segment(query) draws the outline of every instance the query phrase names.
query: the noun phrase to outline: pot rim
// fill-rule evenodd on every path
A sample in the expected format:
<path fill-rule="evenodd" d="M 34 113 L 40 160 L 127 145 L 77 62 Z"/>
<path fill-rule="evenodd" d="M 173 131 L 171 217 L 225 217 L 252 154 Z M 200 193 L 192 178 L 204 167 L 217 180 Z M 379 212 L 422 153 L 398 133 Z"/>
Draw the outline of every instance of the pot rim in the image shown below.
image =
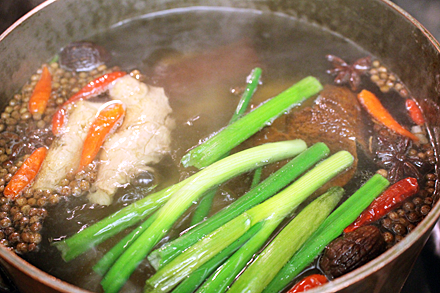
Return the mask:
<path fill-rule="evenodd" d="M 427 216 L 421 223 L 417 225 L 416 229 L 403 238 L 404 239 L 394 246 L 378 257 L 357 269 L 324 285 L 314 289 L 309 290 L 310 293 L 325 292 L 334 292 L 345 288 L 363 279 L 373 272 L 380 269 L 401 255 L 404 251 L 418 240 L 419 236 L 427 232 L 434 226 L 440 216 L 440 199 Z M 47 273 L 29 263 L 12 251 L 0 244 L 0 257 L 10 265 L 27 275 L 52 288 L 61 292 L 82 293 L 92 293 L 92 292 L 81 288 L 66 282 Z M 440 52 L 440 44 L 424 26 L 407 12 L 389 0 L 376 0 L 387 5 L 409 21 L 414 26 L 421 31 L 438 52 Z M 13 24 L 0 35 L 0 42 L 10 33 L 18 27 L 29 18 L 46 7 L 60 0 L 46 0 L 23 16 Z M 439 193 L 439 184 L 437 184 L 435 193 Z M 438 162 L 439 156 L 437 152 L 436 156 Z M 438 164 L 435 169 L 438 170 Z"/>

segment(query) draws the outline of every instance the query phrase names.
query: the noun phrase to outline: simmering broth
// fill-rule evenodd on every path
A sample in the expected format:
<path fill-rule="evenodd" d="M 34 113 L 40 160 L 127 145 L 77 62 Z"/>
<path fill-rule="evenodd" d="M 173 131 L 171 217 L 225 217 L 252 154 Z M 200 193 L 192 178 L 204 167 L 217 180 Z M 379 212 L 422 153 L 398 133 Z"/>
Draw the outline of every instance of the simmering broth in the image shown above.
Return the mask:
<path fill-rule="evenodd" d="M 68 263 L 62 260 L 59 251 L 49 243 L 72 234 L 126 205 L 144 196 L 144 190 L 157 184 L 156 191 L 181 180 L 196 171 L 184 169 L 179 163 L 184 153 L 200 141 L 226 125 L 235 109 L 238 99 L 237 95 L 231 94 L 231 88 L 242 86 L 249 71 L 257 65 L 263 68 L 263 84 L 252 99 L 253 107 L 280 92 L 303 77 L 309 75 L 317 76 L 323 84 L 333 83 L 333 78 L 325 72 L 330 67 L 324 56 L 328 54 L 337 54 L 347 60 L 355 60 L 370 54 L 352 42 L 314 25 L 279 14 L 262 13 L 250 10 L 198 8 L 175 10 L 150 15 L 122 23 L 89 39 L 108 49 L 114 55 L 108 66 L 118 66 L 127 71 L 136 69 L 145 74 L 146 82 L 158 86 L 164 86 L 172 108 L 176 126 L 172 134 L 172 151 L 155 168 L 154 179 L 146 172 L 130 186 L 119 190 L 112 205 L 105 207 L 89 204 L 85 198 L 70 198 L 46 209 L 49 215 L 45 220 L 40 250 L 22 256 L 38 267 L 57 277 L 92 291 L 102 291 L 99 284 L 100 278 L 91 269 L 96 260 L 123 236 L 114 237 L 90 252 Z M 378 169 L 372 159 L 358 147 L 359 164 L 355 176 L 346 188 L 348 196 Z M 217 211 L 242 194 L 248 187 L 249 181 L 243 186 L 233 180 L 219 189 L 211 214 Z M 124 292 L 141 291 L 145 281 L 154 271 L 145 260 L 124 288 Z M 395 116 L 404 116 L 405 111 L 404 104 L 397 93 L 390 93 L 383 101 L 385 106 L 392 109 Z M 159 245 L 188 228 L 192 207 Z M 175 69 L 176 74 L 171 78 L 167 73 L 172 72 L 169 68 Z M 406 117 L 401 122 L 408 124 Z"/>

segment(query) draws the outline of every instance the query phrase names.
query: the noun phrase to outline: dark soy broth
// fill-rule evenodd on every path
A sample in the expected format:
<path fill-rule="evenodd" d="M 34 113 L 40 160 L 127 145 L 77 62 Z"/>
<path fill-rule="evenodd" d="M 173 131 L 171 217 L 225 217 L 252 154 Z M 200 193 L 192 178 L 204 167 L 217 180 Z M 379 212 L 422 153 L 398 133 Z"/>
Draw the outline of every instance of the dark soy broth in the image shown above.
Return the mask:
<path fill-rule="evenodd" d="M 330 66 L 324 56 L 328 54 L 335 54 L 349 61 L 355 60 L 369 54 L 351 42 L 320 27 L 284 15 L 250 10 L 196 8 L 192 9 L 178 9 L 149 15 L 121 23 L 98 35 L 87 38 L 108 49 L 113 54 L 109 66 L 116 65 L 127 71 L 137 69 L 147 76 L 146 83 L 165 87 L 172 108 L 176 126 L 172 136 L 172 153 L 157 165 L 153 182 L 148 183 L 151 178 L 145 177 L 128 187 L 119 190 L 112 205 L 108 207 L 90 205 L 85 198 L 70 198 L 48 209 L 49 217 L 44 221 L 43 241 L 40 251 L 27 254 L 23 256 L 33 264 L 58 278 L 92 291 L 101 292 L 100 282 L 101 278 L 92 271 L 92 267 L 105 251 L 112 247 L 124 235 L 118 235 L 69 263 L 64 262 L 56 248 L 50 246 L 50 242 L 70 235 L 134 201 L 145 196 L 145 189 L 158 183 L 157 190 L 172 184 L 192 174 L 195 170 L 184 170 L 179 164 L 180 159 L 187 150 L 227 124 L 240 97 L 231 93 L 231 88 L 243 86 L 251 69 L 258 65 L 263 68 L 263 84 L 254 97 L 252 107 L 282 91 L 305 76 L 312 75 L 318 77 L 323 84 L 333 83 L 333 78 L 325 73 Z M 153 271 L 146 260 L 139 267 L 122 291 L 126 292 L 142 292 L 145 281 Z M 215 201 L 213 211 L 218 210 L 228 204 L 243 193 L 247 187 L 227 185 L 220 188 Z M 371 159 L 364 155 L 359 155 L 360 162 L 354 180 L 357 185 L 372 175 Z M 190 208 L 165 240 L 175 237 L 182 231 L 188 228 Z"/>

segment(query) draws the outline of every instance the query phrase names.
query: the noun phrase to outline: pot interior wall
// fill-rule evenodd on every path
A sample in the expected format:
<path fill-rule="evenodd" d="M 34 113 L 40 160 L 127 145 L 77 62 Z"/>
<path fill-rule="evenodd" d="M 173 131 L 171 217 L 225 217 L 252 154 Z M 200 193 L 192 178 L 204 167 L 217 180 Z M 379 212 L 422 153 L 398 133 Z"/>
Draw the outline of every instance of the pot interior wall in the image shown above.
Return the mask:
<path fill-rule="evenodd" d="M 148 13 L 177 7 L 200 6 L 227 6 L 285 13 L 312 22 L 336 32 L 360 45 L 378 57 L 406 83 L 416 97 L 437 97 L 439 93 L 435 73 L 439 72 L 440 60 L 438 51 L 420 30 L 415 27 L 410 21 L 404 18 L 395 10 L 389 8 L 393 4 L 377 1 L 345 0 L 326 1 L 322 0 L 309 1 L 299 0 L 253 1 L 223 0 L 151 1 L 123 0 L 119 1 L 97 0 L 85 0 L 79 1 L 66 0 L 56 1 L 36 13 L 26 21 L 19 24 L 16 29 L 4 36 L 0 46 L 1 58 L 0 63 L 1 69 L 0 78 L 3 82 L 0 95 L 4 100 L 12 95 L 24 82 L 38 65 L 48 60 L 62 47 L 72 41 L 84 39 L 122 21 Z"/>

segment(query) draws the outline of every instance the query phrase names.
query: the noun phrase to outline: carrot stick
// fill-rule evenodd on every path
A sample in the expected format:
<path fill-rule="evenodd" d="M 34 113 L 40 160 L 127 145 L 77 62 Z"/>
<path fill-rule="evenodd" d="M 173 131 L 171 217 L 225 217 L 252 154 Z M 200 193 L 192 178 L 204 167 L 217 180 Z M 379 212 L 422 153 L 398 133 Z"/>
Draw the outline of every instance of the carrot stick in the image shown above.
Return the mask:
<path fill-rule="evenodd" d="M 397 133 L 410 138 L 415 141 L 420 140 L 416 136 L 407 130 L 396 121 L 391 115 L 383 106 L 377 97 L 371 92 L 367 90 L 363 90 L 358 94 L 358 98 L 360 102 L 370 115 L 385 126 L 390 129 Z"/>
<path fill-rule="evenodd" d="M 125 114 L 125 108 L 122 102 L 118 101 L 111 101 L 103 105 L 98 112 L 96 117 L 90 128 L 86 138 L 84 142 L 80 163 L 77 171 L 80 171 L 86 166 L 92 162 L 98 153 L 102 145 L 109 133 L 111 133 L 114 129 L 120 125 Z"/>
<path fill-rule="evenodd" d="M 23 165 L 16 172 L 7 185 L 4 190 L 4 196 L 8 198 L 13 199 L 17 197 L 33 180 L 36 176 L 47 153 L 47 149 L 44 147 L 40 147 L 32 153 L 32 155 L 24 161 Z"/>
<path fill-rule="evenodd" d="M 46 108 L 49 99 L 51 94 L 52 88 L 51 84 L 52 80 L 51 75 L 47 67 L 44 65 L 40 79 L 35 86 L 34 90 L 30 98 L 28 105 L 29 112 L 32 114 L 37 113 L 43 114 Z"/>
<path fill-rule="evenodd" d="M 117 71 L 114 72 L 110 73 L 99 77 L 89 83 L 65 102 L 58 110 L 54 115 L 52 119 L 52 131 L 54 135 L 59 135 L 64 123 L 66 111 L 66 106 L 81 100 L 90 98 L 98 95 L 104 92 L 108 87 L 111 84 L 117 79 L 127 74 L 125 73 L 127 72 Z"/>

